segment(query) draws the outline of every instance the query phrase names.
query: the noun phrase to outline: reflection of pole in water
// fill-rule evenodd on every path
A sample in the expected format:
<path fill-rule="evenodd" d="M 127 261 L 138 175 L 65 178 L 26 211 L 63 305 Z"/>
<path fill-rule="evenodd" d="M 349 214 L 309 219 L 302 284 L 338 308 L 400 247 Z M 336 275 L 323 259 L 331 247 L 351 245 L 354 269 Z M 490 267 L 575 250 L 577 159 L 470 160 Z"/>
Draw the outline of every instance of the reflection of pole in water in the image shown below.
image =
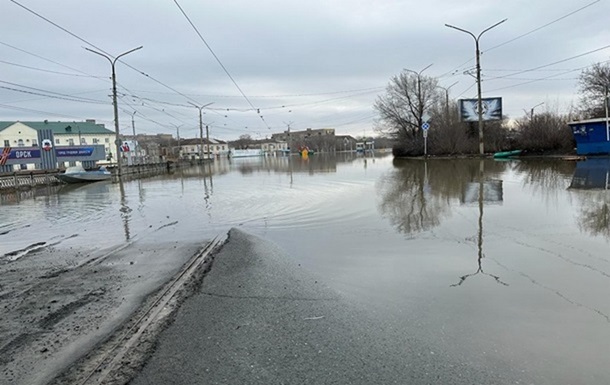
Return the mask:
<path fill-rule="evenodd" d="M 120 198 L 120 207 L 119 211 L 121 212 L 121 216 L 123 223 L 125 237 L 126 241 L 130 241 L 130 228 L 129 230 L 130 213 L 132 210 L 128 206 L 126 200 L 126 196 L 123 181 L 122 179 L 119 179 L 119 188 L 121 197 Z"/>
<path fill-rule="evenodd" d="M 290 188 L 294 187 L 293 186 L 293 171 L 292 158 L 290 152 L 288 155 L 289 170 L 290 180 Z"/>
<path fill-rule="evenodd" d="M 479 213 L 478 222 L 477 247 L 478 255 L 477 262 L 478 268 L 474 273 L 468 274 L 460 277 L 460 281 L 458 283 L 450 285 L 452 287 L 460 286 L 470 277 L 477 275 L 480 273 L 492 277 L 496 282 L 505 286 L 508 286 L 508 284 L 500 280 L 500 277 L 489 273 L 485 273 L 482 268 L 482 259 L 484 258 L 483 247 L 483 217 L 484 209 L 483 211 L 484 197 L 484 161 L 481 159 L 479 166 L 479 184 L 478 205 Z"/>
<path fill-rule="evenodd" d="M 210 187 L 210 194 L 213 194 L 213 187 L 214 189 L 213 182 L 213 171 L 211 165 L 211 164 L 208 165 L 209 169 Z"/>
<path fill-rule="evenodd" d="M 483 160 L 480 160 L 479 169 L 479 191 L 478 204 L 479 208 L 478 231 L 478 251 L 479 269 L 481 264 L 481 260 L 483 255 L 482 251 L 483 247 L 483 210 L 484 188 L 483 182 L 484 174 L 484 165 Z"/>

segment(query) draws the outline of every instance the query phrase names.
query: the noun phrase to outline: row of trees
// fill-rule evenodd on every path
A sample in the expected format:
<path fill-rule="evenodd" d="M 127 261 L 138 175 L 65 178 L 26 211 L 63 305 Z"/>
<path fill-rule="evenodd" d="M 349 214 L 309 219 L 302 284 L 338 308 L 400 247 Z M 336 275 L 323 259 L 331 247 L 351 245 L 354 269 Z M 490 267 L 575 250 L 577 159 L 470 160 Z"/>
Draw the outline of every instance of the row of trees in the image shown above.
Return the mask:
<path fill-rule="evenodd" d="M 478 123 L 460 122 L 457 102 L 448 98 L 447 92 L 440 87 L 436 78 L 425 76 L 405 69 L 401 73 L 391 78 L 384 94 L 377 97 L 374 107 L 380 117 L 375 127 L 378 132 L 395 138 L 398 144 L 394 148 L 394 156 L 412 156 L 423 155 L 424 145 L 422 126 L 424 113 L 430 115 L 431 128 L 427 140 L 428 154 L 441 155 L 474 154 L 478 152 Z M 549 111 L 535 115 L 526 114 L 509 127 L 506 120 L 485 122 L 485 149 L 489 152 L 499 151 L 517 148 L 538 153 L 569 153 L 573 151 L 574 145 L 571 131 L 567 123 L 573 120 L 605 117 L 606 111 L 604 101 L 608 100 L 610 81 L 610 64 L 595 64 L 582 72 L 579 83 L 580 103 L 579 107 L 565 114 Z"/>

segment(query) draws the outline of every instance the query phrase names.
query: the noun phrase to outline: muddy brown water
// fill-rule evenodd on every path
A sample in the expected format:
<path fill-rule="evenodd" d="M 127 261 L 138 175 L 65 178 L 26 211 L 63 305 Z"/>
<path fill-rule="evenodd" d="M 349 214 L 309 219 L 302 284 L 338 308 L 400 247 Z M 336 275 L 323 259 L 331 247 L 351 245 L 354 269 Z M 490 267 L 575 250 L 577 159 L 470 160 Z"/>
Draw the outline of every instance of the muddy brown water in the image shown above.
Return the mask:
<path fill-rule="evenodd" d="M 194 244 L 236 227 L 276 242 L 301 264 L 320 276 L 331 286 L 381 314 L 400 320 L 399 326 L 415 332 L 436 348 L 434 354 L 460 354 L 473 365 L 482 367 L 499 362 L 523 373 L 523 378 L 535 384 L 610 383 L 610 198 L 608 161 L 580 162 L 567 161 L 393 160 L 391 156 L 371 157 L 342 154 L 334 156 L 315 155 L 309 158 L 260 158 L 220 160 L 211 165 L 178 170 L 172 174 L 127 182 L 71 186 L 23 195 L 3 195 L 0 204 L 0 268 L 5 269 L 31 256 L 30 251 L 51 246 L 57 251 L 95 246 L 100 249 L 110 249 L 131 242 L 145 242 L 148 249 L 170 242 Z M 77 255 L 68 260 L 56 259 L 56 266 L 79 264 Z M 171 252 L 164 263 L 172 264 Z"/>

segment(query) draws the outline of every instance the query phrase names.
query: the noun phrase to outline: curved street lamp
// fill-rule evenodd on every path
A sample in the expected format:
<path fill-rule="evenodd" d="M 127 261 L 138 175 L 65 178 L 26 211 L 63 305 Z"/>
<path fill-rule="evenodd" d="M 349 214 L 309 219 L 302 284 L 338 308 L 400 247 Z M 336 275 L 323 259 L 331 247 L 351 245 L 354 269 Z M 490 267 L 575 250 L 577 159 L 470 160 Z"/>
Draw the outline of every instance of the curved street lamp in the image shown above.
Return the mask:
<path fill-rule="evenodd" d="M 199 106 L 189 101 L 188 103 L 190 104 L 199 110 L 199 118 L 200 140 L 200 160 L 203 161 L 203 131 L 202 112 L 203 108 L 204 108 L 212 104 L 213 104 L 213 102 L 205 104 L 206 105 Z M 209 130 L 207 124 L 206 126 L 206 139 L 208 142 L 208 149 L 207 154 L 209 159 Z"/>
<path fill-rule="evenodd" d="M 418 110 L 418 116 L 416 117 L 418 121 L 418 129 L 421 129 L 422 123 L 423 125 L 423 120 L 422 116 L 424 115 L 424 105 L 421 94 L 421 74 L 427 69 L 431 67 L 434 64 L 432 63 L 427 66 L 418 72 L 405 68 L 404 71 L 411 72 L 417 76 L 417 88 Z"/>
<path fill-rule="evenodd" d="M 117 160 L 117 172 L 119 179 L 121 176 L 121 168 L 122 160 L 120 154 L 120 148 L 121 142 L 119 136 L 119 122 L 117 100 L 116 80 L 115 65 L 116 61 L 121 57 L 140 49 L 144 46 L 140 46 L 138 47 L 122 53 L 117 56 L 113 59 L 106 54 L 85 47 L 85 49 L 91 52 L 101 56 L 107 59 L 111 63 L 112 71 L 113 95 L 114 120 L 115 124 L 115 148 Z"/>
<path fill-rule="evenodd" d="M 476 64 L 477 80 L 478 102 L 478 118 L 479 140 L 479 145 L 480 155 L 484 155 L 483 130 L 482 108 L 481 89 L 481 74 L 480 57 L 479 40 L 482 35 L 486 32 L 501 24 L 507 20 L 506 18 L 487 28 L 480 33 L 477 37 L 471 32 L 466 30 L 449 24 L 445 24 L 446 27 L 452 28 L 457 30 L 468 34 L 473 37 L 475 41 L 476 53 Z"/>
<path fill-rule="evenodd" d="M 530 109 L 530 120 L 533 121 L 534 115 L 534 109 L 537 107 L 544 105 L 544 102 L 542 102 L 534 106 Z"/>
<path fill-rule="evenodd" d="M 437 85 L 437 87 L 442 89 L 445 91 L 445 95 L 446 115 L 447 121 L 449 121 L 449 89 L 456 85 L 459 81 L 454 82 L 454 83 L 447 87 L 442 87 L 444 86 Z"/>

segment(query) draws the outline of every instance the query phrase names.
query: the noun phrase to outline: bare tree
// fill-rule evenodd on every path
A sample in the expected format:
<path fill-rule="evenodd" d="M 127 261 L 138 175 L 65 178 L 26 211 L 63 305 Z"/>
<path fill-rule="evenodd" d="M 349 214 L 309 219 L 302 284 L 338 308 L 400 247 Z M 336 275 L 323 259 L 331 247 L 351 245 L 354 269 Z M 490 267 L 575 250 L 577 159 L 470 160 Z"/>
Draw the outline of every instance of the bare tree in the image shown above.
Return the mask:
<path fill-rule="evenodd" d="M 420 131 L 423 121 L 422 117 L 427 110 L 435 104 L 438 98 L 439 94 L 437 87 L 437 80 L 434 78 L 413 73 L 407 70 L 403 70 L 400 74 L 393 77 L 387 87 L 385 94 L 378 97 L 374 106 L 375 110 L 379 113 L 382 130 L 396 135 L 403 140 L 410 140 L 417 137 Z"/>
<path fill-rule="evenodd" d="M 551 152 L 568 153 L 572 152 L 574 147 L 572 131 L 567 124 L 569 116 L 551 112 L 545 112 L 534 116 L 527 114 L 521 119 L 517 120 L 517 135 L 515 145 L 520 148 L 534 153 Z"/>
<path fill-rule="evenodd" d="M 610 84 L 610 64 L 606 63 L 597 63 L 582 72 L 579 79 L 579 91 L 581 95 L 581 106 L 580 111 L 583 118 L 588 118 L 605 117 L 605 110 L 604 101 L 607 100 Z"/>

